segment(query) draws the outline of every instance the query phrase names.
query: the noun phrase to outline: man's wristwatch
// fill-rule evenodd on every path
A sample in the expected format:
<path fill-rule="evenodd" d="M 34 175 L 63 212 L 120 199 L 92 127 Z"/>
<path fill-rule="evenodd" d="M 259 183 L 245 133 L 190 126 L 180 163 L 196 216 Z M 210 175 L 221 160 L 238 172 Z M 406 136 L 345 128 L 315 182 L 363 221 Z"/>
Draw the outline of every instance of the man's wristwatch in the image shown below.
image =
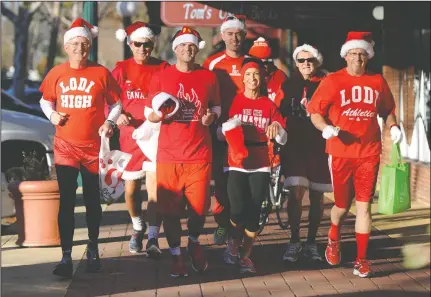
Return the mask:
<path fill-rule="evenodd" d="M 112 126 L 113 129 L 114 127 L 114 130 L 117 126 L 114 121 L 107 119 L 109 120 L 104 121 L 108 123 Z"/>

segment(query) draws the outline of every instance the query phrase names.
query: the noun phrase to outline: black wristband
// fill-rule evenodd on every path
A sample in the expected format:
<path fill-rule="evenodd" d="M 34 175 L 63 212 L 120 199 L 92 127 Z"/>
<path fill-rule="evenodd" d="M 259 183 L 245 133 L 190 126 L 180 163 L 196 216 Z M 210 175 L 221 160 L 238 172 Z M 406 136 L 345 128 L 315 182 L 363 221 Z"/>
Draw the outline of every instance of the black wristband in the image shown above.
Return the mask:
<path fill-rule="evenodd" d="M 109 120 L 104 121 L 107 122 L 110 124 L 111 124 L 112 128 L 116 128 L 117 125 L 114 123 L 114 121 L 107 119 Z"/>

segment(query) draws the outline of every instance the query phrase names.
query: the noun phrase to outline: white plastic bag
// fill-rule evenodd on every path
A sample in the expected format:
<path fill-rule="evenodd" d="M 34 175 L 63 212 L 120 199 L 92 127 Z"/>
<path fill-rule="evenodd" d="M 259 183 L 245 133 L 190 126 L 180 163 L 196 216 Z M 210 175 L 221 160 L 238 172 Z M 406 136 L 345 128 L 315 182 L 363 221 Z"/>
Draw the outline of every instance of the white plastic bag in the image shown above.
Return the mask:
<path fill-rule="evenodd" d="M 121 177 L 126 167 L 132 156 L 131 154 L 125 153 L 118 150 L 110 151 L 109 140 L 110 139 L 103 135 L 101 137 L 101 146 L 99 154 L 99 177 L 100 195 L 100 199 L 104 201 L 109 205 L 119 199 L 124 193 L 124 183 Z"/>
<path fill-rule="evenodd" d="M 141 125 L 141 126 L 134 130 L 133 135 L 132 133 L 132 138 L 136 140 L 136 142 L 144 154 L 148 157 L 151 162 L 156 163 L 157 150 L 158 146 L 158 138 L 160 131 L 161 126 L 161 122 L 157 123 L 153 123 L 147 120 Z"/>

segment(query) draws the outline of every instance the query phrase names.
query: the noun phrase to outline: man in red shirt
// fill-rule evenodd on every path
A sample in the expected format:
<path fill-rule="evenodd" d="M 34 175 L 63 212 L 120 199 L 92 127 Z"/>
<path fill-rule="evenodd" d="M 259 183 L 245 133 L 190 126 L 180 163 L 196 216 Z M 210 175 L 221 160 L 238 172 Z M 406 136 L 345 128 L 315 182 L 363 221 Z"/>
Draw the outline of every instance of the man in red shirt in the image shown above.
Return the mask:
<path fill-rule="evenodd" d="M 173 259 L 171 277 L 186 276 L 187 272 L 181 254 L 180 246 L 181 242 L 181 224 L 180 220 L 186 204 L 188 209 L 188 225 L 189 237 L 187 249 L 192 261 L 192 266 L 195 271 L 205 271 L 208 264 L 198 239 L 205 221 L 205 215 L 209 206 L 209 188 L 211 177 L 211 161 L 212 155 L 211 138 L 209 127 L 220 115 L 220 101 L 218 81 L 216 75 L 212 72 L 194 63 L 198 50 L 202 47 L 203 43 L 198 32 L 188 27 L 184 27 L 175 34 L 173 41 L 173 49 L 177 58 L 177 63 L 163 70 L 155 75 L 151 82 L 150 93 L 152 113 L 148 114 L 148 120 L 155 123 L 162 121 L 160 129 L 157 154 L 157 195 L 159 210 L 163 215 L 164 229 Z M 159 94 L 168 94 L 179 101 L 179 110 L 169 119 L 165 118 L 164 106 L 169 100 L 163 104 L 167 98 Z"/>
<path fill-rule="evenodd" d="M 44 79 L 40 88 L 42 95 L 40 102 L 41 107 L 47 117 L 56 128 L 56 132 L 54 140 L 54 158 L 60 193 L 60 203 L 58 221 L 63 256 L 61 261 L 56 267 L 53 273 L 58 276 L 71 278 L 73 270 L 71 254 L 73 244 L 74 224 L 74 214 L 78 173 L 81 173 L 83 181 L 83 195 L 85 206 L 89 240 L 87 247 L 87 272 L 97 272 L 101 268 L 98 250 L 98 243 L 99 229 L 102 213 L 100 202 L 99 183 L 99 153 L 102 133 L 108 137 L 112 136 L 114 124 L 121 112 L 120 88 L 108 69 L 96 63 L 87 60 L 93 39 L 97 36 L 98 28 L 92 26 L 82 19 L 77 19 L 64 36 L 64 47 L 69 57 L 69 61 L 53 68 Z M 110 112 L 106 121 L 104 110 L 105 103 L 109 106 Z"/>
<path fill-rule="evenodd" d="M 394 98 L 385 79 L 379 74 L 372 74 L 366 70 L 367 63 L 374 55 L 372 36 L 370 32 L 349 32 L 345 43 L 342 47 L 340 53 L 347 63 L 347 67 L 330 75 L 323 81 L 315 92 L 307 109 L 316 128 L 322 131 L 322 135 L 327 141 L 326 150 L 328 154 L 334 192 L 335 204 L 331 211 L 331 226 L 328 236 L 328 243 L 325 253 L 326 259 L 330 265 L 338 265 L 341 259 L 340 246 L 340 230 L 342 222 L 350 207 L 353 198 L 356 198 L 356 220 L 355 227 L 357 247 L 357 255 L 353 273 L 361 277 L 367 277 L 371 275 L 370 263 L 366 259 L 366 255 L 371 226 L 370 202 L 373 196 L 379 168 L 381 149 L 381 134 L 377 116 L 381 116 L 390 130 L 391 138 L 394 143 L 400 143 L 402 135 L 396 121 Z"/>
<path fill-rule="evenodd" d="M 222 113 L 218 123 L 222 123 L 228 119 L 227 116 L 233 99 L 239 91 L 242 91 L 243 85 L 240 72 L 244 56 L 242 52 L 242 46 L 246 35 L 245 18 L 242 16 L 236 16 L 232 15 L 227 17 L 221 26 L 221 35 L 226 47 L 226 50 L 208 57 L 205 61 L 202 66 L 214 72 L 217 76 L 219 82 Z M 213 206 L 213 211 L 214 217 L 218 225 L 214 233 L 214 243 L 220 245 L 224 244 L 227 239 L 227 234 L 230 227 L 229 218 L 229 201 L 227 193 L 227 173 L 223 173 L 223 163 L 226 157 L 227 148 L 227 144 L 218 140 L 216 131 L 218 125 L 214 124 L 211 128 L 212 141 L 213 145 L 212 175 L 215 182 L 215 196 L 216 200 Z"/>
<path fill-rule="evenodd" d="M 129 243 L 129 251 L 133 253 L 140 252 L 143 248 L 143 238 L 146 230 L 146 226 L 142 219 L 141 181 L 145 176 L 146 189 L 148 196 L 148 203 L 147 212 L 149 224 L 148 239 L 146 247 L 147 257 L 158 256 L 161 252 L 158 243 L 158 235 L 161 223 L 161 217 L 157 215 L 156 176 L 156 164 L 144 154 L 132 136 L 133 132 L 146 120 L 144 113 L 146 102 L 148 98 L 148 88 L 153 74 L 169 66 L 167 62 L 151 57 L 154 44 L 155 35 L 146 23 L 137 21 L 124 29 L 117 30 L 116 36 L 121 42 L 126 39 L 133 54 L 132 58 L 117 63 L 112 73 L 114 77 L 120 85 L 123 91 L 121 96 L 122 106 L 122 113 L 117 120 L 117 124 L 120 130 L 120 150 L 131 154 L 132 158 L 128 163 L 122 176 L 125 181 L 125 199 L 132 222 L 134 232 Z"/>

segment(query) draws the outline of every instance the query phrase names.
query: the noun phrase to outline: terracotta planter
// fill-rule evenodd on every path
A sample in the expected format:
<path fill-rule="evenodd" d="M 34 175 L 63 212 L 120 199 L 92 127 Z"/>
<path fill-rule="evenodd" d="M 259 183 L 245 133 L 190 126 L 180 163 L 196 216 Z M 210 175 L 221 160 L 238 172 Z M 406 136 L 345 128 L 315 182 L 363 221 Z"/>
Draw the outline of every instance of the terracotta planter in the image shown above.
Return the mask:
<path fill-rule="evenodd" d="M 58 246 L 60 243 L 60 239 L 58 227 L 58 214 L 60 198 L 58 184 L 57 180 L 51 180 L 47 181 L 26 181 L 18 183 L 10 183 L 8 187 L 14 198 L 15 202 L 16 215 L 18 227 L 18 239 L 16 244 L 22 246 Z"/>

